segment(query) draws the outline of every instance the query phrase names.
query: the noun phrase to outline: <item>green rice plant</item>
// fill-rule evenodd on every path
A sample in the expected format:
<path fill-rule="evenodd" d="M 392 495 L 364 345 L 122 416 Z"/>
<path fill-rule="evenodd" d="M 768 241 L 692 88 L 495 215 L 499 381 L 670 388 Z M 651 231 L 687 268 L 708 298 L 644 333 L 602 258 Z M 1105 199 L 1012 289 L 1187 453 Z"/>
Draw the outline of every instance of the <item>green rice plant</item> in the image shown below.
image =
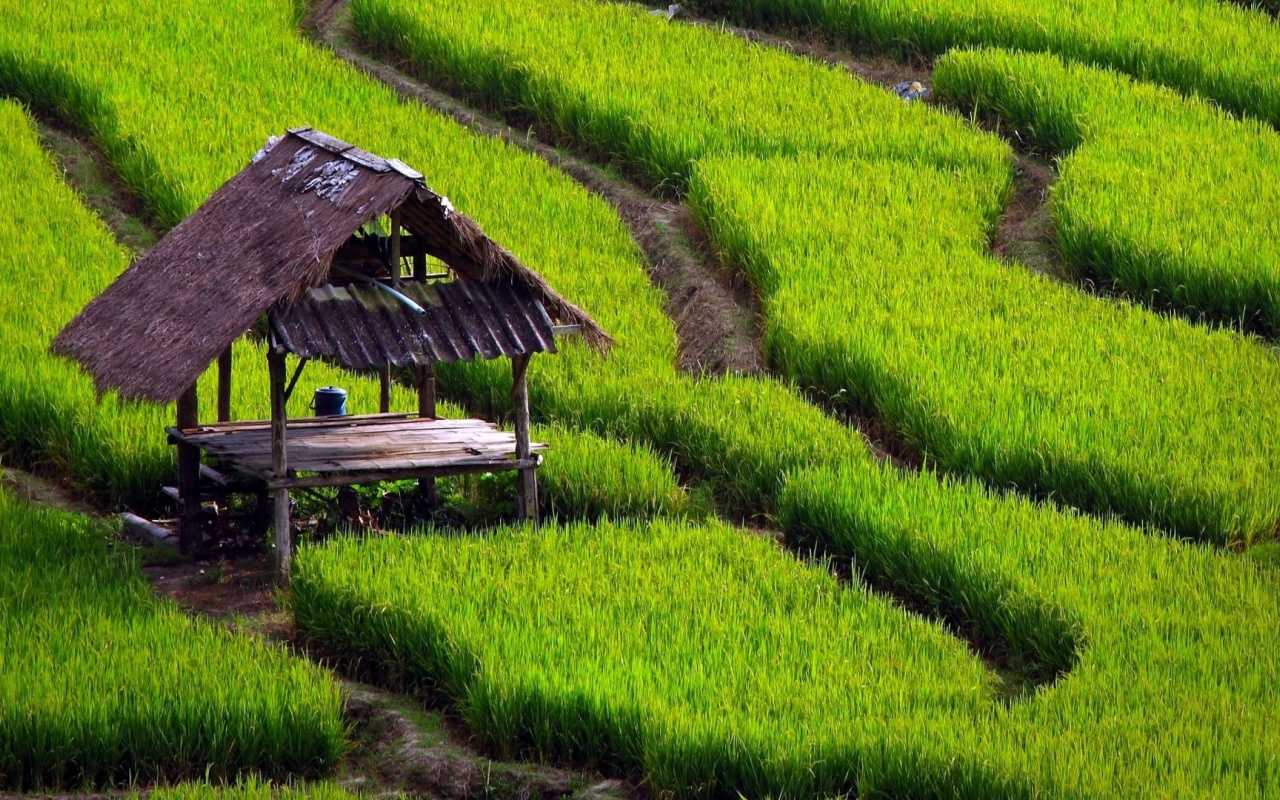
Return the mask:
<path fill-rule="evenodd" d="M 1237 113 L 1250 115 L 1274 125 L 1280 124 L 1280 26 L 1264 13 L 1217 0 L 1053 0 L 1031 3 L 1012 0 L 781 0 L 692 0 L 690 5 L 702 14 L 726 17 L 744 25 L 816 28 L 856 47 L 891 52 L 900 56 L 935 57 L 957 47 L 999 47 L 1017 51 L 1053 53 L 1071 61 L 1108 67 L 1185 93 L 1201 95 Z M 1266 4 L 1273 13 L 1277 6 L 1270 0 Z"/>
<path fill-rule="evenodd" d="M 171 604 L 157 600 L 137 573 L 135 559 L 108 549 L 109 532 L 83 517 L 29 507 L 3 492 L 0 496 L 0 786 L 17 791 L 63 789 L 192 777 L 231 778 L 248 769 L 270 776 L 323 774 L 334 765 L 344 741 L 341 692 L 326 672 L 265 644 L 234 636 L 206 622 L 191 621 Z"/>
<path fill-rule="evenodd" d="M 794 536 L 847 556 L 915 601 L 980 606 L 990 624 L 1023 627 L 1027 599 L 1065 614 L 1039 623 L 1076 626 L 1079 663 L 1059 682 L 1005 706 L 990 675 L 954 642 L 857 585 L 842 589 L 827 574 L 789 559 L 768 543 L 718 525 L 578 526 L 460 538 L 426 535 L 407 540 L 339 540 L 301 552 L 294 589 L 293 614 L 307 634 L 393 682 L 449 699 L 473 734 L 496 754 L 567 762 L 646 780 L 660 794 L 701 797 L 842 795 L 960 797 L 1268 796 L 1279 789 L 1274 676 L 1280 656 L 1258 648 L 1280 622 L 1280 581 L 1238 558 L 1016 500 L 996 498 L 969 484 L 916 480 L 856 465 L 850 471 L 818 471 L 795 476 L 783 494 L 784 523 Z M 1058 646 L 1051 630 L 1039 642 Z"/>
<path fill-rule="evenodd" d="M 947 100 L 1013 128 L 1031 144 L 1061 156 L 1050 205 L 1060 249 L 1066 261 L 1088 277 L 1101 279 L 1149 305 L 1274 336 L 1280 333 L 1280 224 L 1274 211 L 1280 204 L 1280 134 L 1254 120 L 1238 121 L 1211 104 L 1108 72 L 1065 63 L 1053 56 L 992 51 L 957 51 L 940 58 L 935 65 L 935 86 Z"/>
<path fill-rule="evenodd" d="M 0 239 L 0 270 L 6 290 L 0 298 L 0 332 L 6 343 L 0 354 L 0 447 L 16 461 L 65 478 L 105 503 L 145 510 L 160 502 L 159 488 L 173 479 L 173 454 L 163 435 L 164 425 L 173 424 L 173 409 L 122 403 L 112 397 L 98 398 L 89 379 L 75 365 L 49 356 L 47 346 L 59 329 L 127 266 L 128 257 L 102 224 L 59 179 L 47 155 L 40 150 L 34 127 L 15 103 L 0 103 L 0 156 L 14 160 L 13 180 L 0 187 L 0 205 L 7 213 Z M 601 513 L 609 498 L 607 490 L 596 492 L 594 506 L 587 505 L 581 489 L 571 486 L 574 463 L 621 471 L 615 482 L 627 499 L 614 513 L 633 514 L 642 495 L 667 508 L 683 496 L 668 468 L 653 454 L 633 448 L 620 450 L 596 438 L 580 441 L 574 431 L 549 430 L 552 446 L 566 445 L 565 457 L 550 456 L 545 497 L 559 512 Z M 233 413 L 241 418 L 262 418 L 269 413 L 265 355 L 258 345 L 242 339 L 234 348 Z M 307 402 L 315 387 L 338 384 L 349 388 L 352 413 L 376 412 L 379 400 L 377 383 L 315 362 L 306 368 L 291 401 L 290 416 L 307 416 Z M 416 407 L 412 393 L 398 386 L 393 388 L 393 408 Z M 201 383 L 204 398 L 214 397 L 214 376 L 210 373 Z M 440 413 L 456 417 L 461 412 L 445 405 Z M 602 451 L 590 457 L 587 452 L 593 445 Z M 204 418 L 212 416 L 206 404 Z"/>
<path fill-rule="evenodd" d="M 859 438 L 775 382 L 744 379 L 694 382 L 677 374 L 675 333 L 626 228 L 609 207 L 536 158 L 470 134 L 443 117 L 409 104 L 298 38 L 290 5 L 262 0 L 180 7 L 158 1 L 100 3 L 96 16 L 111 23 L 112 38 L 70 24 L 66 8 L 32 8 L 8 17 L 22 23 L 0 29 L 0 89 L 91 131 L 122 177 L 161 218 L 176 223 L 237 170 L 268 134 L 305 121 L 372 150 L 429 168 L 431 181 L 566 295 L 587 308 L 618 341 L 605 361 L 570 341 L 557 356 L 533 359 L 530 384 L 534 414 L 565 432 L 588 429 L 608 438 L 651 443 L 689 475 L 708 481 L 727 504 L 750 514 L 767 512 L 784 473 L 828 452 L 842 459 L 868 456 Z M 73 238 L 98 237 L 103 245 L 82 263 L 49 242 L 38 250 L 18 236 L 5 237 L 0 247 L 13 248 L 4 263 L 65 263 L 58 270 L 26 268 L 11 278 L 15 284 L 53 274 L 77 281 L 56 298 L 39 288 L 46 312 L 40 327 L 13 333 L 25 343 L 21 358 L 54 376 L 13 390 L 13 407 L 23 414 L 51 411 L 21 428 L 30 432 L 16 453 L 44 446 L 63 455 L 71 474 L 130 483 L 129 501 L 148 496 L 172 468 L 160 431 L 169 414 L 95 401 L 89 381 L 71 365 L 49 359 L 43 352 L 56 330 L 124 267 L 124 255 L 110 247 L 102 227 L 88 220 Z M 509 365 L 499 361 L 442 368 L 439 385 L 475 412 L 502 417 L 509 411 Z M 52 220 L 88 219 L 65 190 L 44 188 L 22 196 L 27 230 L 47 230 Z M 237 356 L 236 415 L 265 415 L 261 358 L 249 349 Z M 313 385 L 340 383 L 353 391 L 353 409 L 370 409 L 375 386 L 310 365 L 296 395 L 305 399 Z M 57 420 L 91 407 L 102 417 L 70 428 L 85 443 L 77 452 L 58 445 Z M 612 487 L 597 497 L 626 495 L 625 479 L 593 478 Z M 119 441 L 146 448 L 146 456 L 123 461 Z M 552 508 L 573 508 L 581 499 L 548 497 Z M 628 501 L 610 513 L 629 515 L 644 505 Z M 291 75 L 306 72 L 310 89 L 300 93 Z M 38 407 L 24 405 L 36 390 L 48 399 Z M 129 419 L 129 434 L 106 434 Z M 633 469 L 654 474 L 655 465 L 636 462 Z M 393 405 L 412 408 L 412 400 L 396 395 Z M 643 445 L 631 457 L 647 459 Z"/>
<path fill-rule="evenodd" d="M 484 537 L 420 536 L 405 540 L 344 539 L 300 551 L 291 606 L 307 635 L 365 665 L 376 665 L 383 679 L 431 691 L 452 700 L 472 734 L 500 757 L 533 757 L 643 777 L 661 796 L 808 796 L 847 792 L 950 796 L 1026 796 L 1030 791 L 1001 768 L 1001 759 L 977 757 L 971 735 L 979 721 L 996 713 L 991 677 L 961 643 L 862 589 L 845 590 L 824 570 L 803 565 L 763 539 L 749 538 L 726 526 L 656 522 L 644 527 L 608 524 L 507 531 Z"/>
<path fill-rule="evenodd" d="M 156 800 L 352 800 L 360 795 L 349 794 L 336 784 L 325 782 L 272 787 L 273 785 L 252 776 L 234 784 L 222 785 L 205 782 L 194 782 L 154 788 L 147 796 Z"/>
<path fill-rule="evenodd" d="M 635 167 L 662 162 L 650 178 L 691 185 L 690 199 L 701 223 L 729 262 L 742 266 L 766 298 L 770 357 L 781 374 L 854 410 L 880 415 L 943 469 L 1096 511 L 1157 524 L 1177 535 L 1224 543 L 1273 535 L 1280 510 L 1272 476 L 1280 463 L 1270 437 L 1279 410 L 1264 389 L 1277 369 L 1267 352 L 1241 337 L 1209 332 L 1031 276 L 983 257 L 989 228 L 1001 211 L 1009 189 L 1008 151 L 994 138 L 837 73 L 709 30 L 670 24 L 635 9 L 575 0 L 517 3 L 471 0 L 445 7 L 398 0 L 354 0 L 352 17 L 361 34 L 436 80 L 456 83 L 503 109 L 526 113 L 562 136 Z M 1223 207 L 1187 224 L 1187 239 L 1206 240 L 1235 209 Z M 671 164 L 654 155 L 665 145 L 679 150 Z M 1251 221 L 1240 217 L 1225 230 L 1243 231 Z M 1029 104 L 1039 96 L 1034 80 L 1027 79 Z M 1056 330 L 1078 331 L 1065 347 Z M 1177 218 L 1186 198 L 1159 219 Z M 760 129 L 754 138 L 738 133 L 744 126 Z M 1258 267 L 1251 278 L 1261 282 L 1269 267 Z M 1248 241 L 1266 240 L 1266 226 Z M 1273 244 L 1257 254 L 1266 263 Z"/>
<path fill-rule="evenodd" d="M 528 117 L 555 136 L 624 167 L 657 186 L 683 191 L 694 163 L 710 153 L 739 153 L 766 156 L 813 152 L 862 158 L 898 158 L 987 169 L 995 182 L 1006 180 L 1005 147 L 994 137 L 975 136 L 961 121 L 918 104 L 905 104 L 874 86 L 853 80 L 841 69 L 803 60 L 714 31 L 656 20 L 642 8 L 577 0 L 554 0 L 544 3 L 467 0 L 452 7 L 401 0 L 353 0 L 352 21 L 358 33 L 375 48 L 409 60 L 415 70 L 433 82 L 454 86 L 504 110 Z"/>
<path fill-rule="evenodd" d="M 645 443 L 623 443 L 588 433 L 566 431 L 560 428 L 541 429 L 535 427 L 533 434 L 538 441 L 554 441 L 557 445 L 548 452 L 538 471 L 539 496 L 545 513 L 560 519 L 578 519 L 593 520 L 605 517 L 646 519 L 661 516 L 683 516 L 691 511 L 689 497 L 676 480 L 670 462 Z"/>
<path fill-rule="evenodd" d="M 808 158 L 793 160 L 708 159 L 699 163 L 690 201 L 728 261 L 742 266 L 766 295 L 769 352 L 782 373 L 850 408 L 874 411 L 943 469 L 1089 509 L 1116 512 L 1133 521 L 1152 522 L 1180 536 L 1224 544 L 1272 537 L 1280 506 L 1272 479 L 1280 463 L 1274 436 L 1280 413 L 1269 387 L 1280 383 L 1280 367 L 1270 352 L 1226 331 L 1208 331 L 1122 303 L 1101 301 L 1062 284 L 984 256 L 986 224 L 998 202 L 983 184 L 966 183 L 958 174 L 916 167 L 905 182 L 898 163 L 853 163 Z"/>
<path fill-rule="evenodd" d="M 1184 708 L 1186 741 L 1247 739 L 1236 757 L 1217 746 L 1218 768 L 1170 766 L 1151 754 L 1170 743 L 1135 713 L 1125 686 L 1093 682 L 1089 648 L 1096 635 L 1112 643 L 1107 660 L 1160 658 L 1171 701 L 1188 702 L 1179 685 L 1207 686 L 1195 650 L 1239 642 L 1207 638 L 1207 627 L 1167 639 L 1137 637 L 1131 615 L 1121 618 L 1131 643 L 1092 628 L 1109 624 L 1094 603 L 1086 624 L 1059 583 L 1040 586 L 1019 560 L 967 563 L 963 547 L 925 540 L 955 591 L 938 595 L 927 610 L 961 632 L 976 632 L 1065 677 L 1007 709 L 997 700 L 998 680 L 946 632 L 901 613 L 857 587 L 850 592 L 741 533 L 662 522 L 649 531 L 612 526 L 504 534 L 491 538 L 347 544 L 302 552 L 299 622 L 373 670 L 441 692 L 492 747 L 645 771 L 657 785 L 682 794 L 813 792 L 815 787 L 950 796 L 1091 794 L 1262 795 L 1275 787 L 1273 725 L 1260 717 L 1275 707 L 1271 662 L 1229 664 L 1227 683 L 1244 685 L 1240 694 L 1209 694 L 1205 707 Z M 875 468 L 859 438 L 778 383 L 765 379 L 687 380 L 674 374 L 675 337 L 625 230 L 608 208 L 528 156 L 476 138 L 385 91 L 296 39 L 292 5 L 267 2 L 185 6 L 143 1 L 98 3 L 88 12 L 41 6 L 6 16 L 19 22 L 0 31 L 0 82 L 29 101 L 58 109 L 94 132 L 123 176 L 153 206 L 181 218 L 236 169 L 266 134 L 303 121 L 430 170 L 433 182 L 618 336 L 619 346 L 604 362 L 571 345 L 556 358 L 535 359 L 532 391 L 542 419 L 654 447 L 726 500 L 756 513 L 772 511 L 787 476 L 839 467 L 882 490 L 788 499 L 786 522 L 797 538 L 808 535 L 793 505 L 922 521 L 945 519 L 993 548 L 1042 547 L 1048 564 L 1074 539 L 1090 543 L 1106 562 L 1169 580 L 1166 552 L 1192 548 L 950 484 Z M 963 227 L 950 235 L 953 250 L 979 246 L 971 227 L 1007 186 L 1006 152 L 989 138 L 967 156 L 954 158 L 935 180 L 921 164 L 893 166 L 946 189 Z M 1152 603 L 1151 627 L 1169 630 L 1172 606 L 1259 638 L 1275 618 L 1252 579 L 1232 568 L 1214 577 L 1214 591 L 1197 596 L 1179 587 Z M 502 409 L 506 392 L 501 364 L 447 371 L 441 381 L 472 407 Z M 1066 550 L 1082 567 L 1072 574 L 1080 594 L 1122 595 L 1132 578 L 1113 569 L 1090 572 L 1087 551 Z M 929 564 L 910 540 L 895 545 L 906 580 Z M 1227 713 L 1240 696 L 1258 702 L 1236 727 Z M 907 517 L 896 505 L 925 497 L 938 504 Z M 1157 710 L 1164 696 L 1153 685 L 1133 696 Z M 1196 551 L 1206 561 L 1235 562 L 1225 553 Z M 825 545 L 847 554 L 833 535 Z"/>
<path fill-rule="evenodd" d="M 792 477 L 781 501 L 783 523 L 792 536 L 853 559 L 866 575 L 925 606 L 978 605 L 990 625 L 1009 624 L 1007 615 L 1031 597 L 1046 607 L 1065 609 L 1083 637 L 1071 673 L 993 718 L 986 738 L 994 752 L 1013 753 L 1019 774 L 1066 777 L 1065 796 L 1268 797 L 1280 791 L 1275 674 L 1280 674 L 1280 653 L 1268 646 L 1280 621 L 1280 574 L 1257 567 L 1246 558 L 1153 536 L 1148 532 L 1079 517 L 956 482 L 904 482 L 857 470 L 820 470 Z"/>

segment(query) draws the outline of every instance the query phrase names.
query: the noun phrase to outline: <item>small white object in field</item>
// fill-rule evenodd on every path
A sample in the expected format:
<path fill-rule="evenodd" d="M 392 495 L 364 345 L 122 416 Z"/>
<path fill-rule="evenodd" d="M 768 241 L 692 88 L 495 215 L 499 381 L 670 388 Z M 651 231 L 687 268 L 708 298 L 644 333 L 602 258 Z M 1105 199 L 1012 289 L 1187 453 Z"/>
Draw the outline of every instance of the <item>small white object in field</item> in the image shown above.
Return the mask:
<path fill-rule="evenodd" d="M 926 99 L 930 94 L 930 90 L 921 83 L 917 81 L 905 81 L 900 83 L 894 88 L 894 92 L 905 101 L 912 101 Z"/>
<path fill-rule="evenodd" d="M 665 9 L 653 9 L 649 11 L 650 15 L 663 17 L 668 20 L 672 19 L 678 14 L 681 9 L 680 4 L 671 4 Z"/>

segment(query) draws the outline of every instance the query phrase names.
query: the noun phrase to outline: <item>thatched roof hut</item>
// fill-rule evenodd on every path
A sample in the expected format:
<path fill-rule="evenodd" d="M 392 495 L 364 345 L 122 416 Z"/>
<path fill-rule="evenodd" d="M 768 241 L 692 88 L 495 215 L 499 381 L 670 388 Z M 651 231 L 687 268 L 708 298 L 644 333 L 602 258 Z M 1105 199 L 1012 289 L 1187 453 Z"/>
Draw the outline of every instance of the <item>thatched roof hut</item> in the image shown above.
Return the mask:
<path fill-rule="evenodd" d="M 201 453 L 217 467 L 236 471 L 274 499 L 277 568 L 281 582 L 288 580 L 290 551 L 289 490 L 408 479 L 431 483 L 435 477 L 467 472 L 518 470 L 517 508 L 524 519 L 537 520 L 536 470 L 542 445 L 531 442 L 526 369 L 533 353 L 555 352 L 555 334 L 574 332 L 602 351 L 611 341 L 597 323 L 425 185 L 422 175 L 395 159 L 384 159 L 310 128 L 298 128 L 268 142 L 247 167 L 152 248 L 60 332 L 51 349 L 84 365 L 100 391 L 116 389 L 122 397 L 177 404 L 177 425 L 168 432 L 178 451 L 182 547 L 189 551 L 203 548 L 204 500 L 229 490 L 203 487 Z M 502 431 L 484 420 L 443 420 L 435 417 L 435 362 L 511 357 L 515 432 Z M 304 364 L 315 357 L 358 369 L 379 369 L 382 386 L 381 414 L 288 421 L 285 407 Z M 230 412 L 231 344 L 266 315 L 272 415 L 270 421 L 232 422 Z M 417 413 L 392 414 L 389 407 L 391 366 L 412 366 L 419 393 Z M 217 424 L 201 424 L 196 380 L 216 358 L 219 368 Z M 286 355 L 299 357 L 292 380 L 286 380 Z"/>
<path fill-rule="evenodd" d="M 543 311 L 552 325 L 576 326 L 588 343 L 606 349 L 611 339 L 590 316 L 554 291 L 538 274 L 488 237 L 474 221 L 453 209 L 448 199 L 428 189 L 421 174 L 395 159 L 384 159 L 310 128 L 298 128 L 270 141 L 243 170 L 129 268 L 109 289 L 90 303 L 53 341 L 52 351 L 78 361 L 92 375 L 99 390 L 117 389 L 122 397 L 164 402 L 176 400 L 227 347 L 272 309 L 283 319 L 299 301 L 321 302 L 307 295 L 315 287 L 363 283 L 361 278 L 388 277 L 386 237 L 361 236 L 362 229 L 381 216 L 399 214 L 402 256 L 439 258 L 459 280 L 478 290 L 452 292 L 458 308 L 482 319 L 500 311 L 503 305 L 480 308 L 485 298 L 500 298 L 519 307 L 519 316 L 529 318 Z M 420 333 L 422 348 L 408 348 L 425 359 L 448 360 L 449 346 L 435 347 L 429 331 Z M 513 355 L 513 350 L 475 347 L 473 355 Z M 345 363 L 338 341 L 331 352 L 303 353 L 330 356 Z M 357 368 L 378 364 L 377 355 L 348 365 Z M 361 336 L 361 326 L 347 320 L 351 335 Z M 414 357 L 386 355 L 395 364 Z M 361 317 L 375 321 L 365 302 Z M 375 270 L 379 260 L 385 263 L 381 275 Z M 291 318 L 306 314 L 299 306 Z M 454 335 L 467 340 L 465 330 Z"/>

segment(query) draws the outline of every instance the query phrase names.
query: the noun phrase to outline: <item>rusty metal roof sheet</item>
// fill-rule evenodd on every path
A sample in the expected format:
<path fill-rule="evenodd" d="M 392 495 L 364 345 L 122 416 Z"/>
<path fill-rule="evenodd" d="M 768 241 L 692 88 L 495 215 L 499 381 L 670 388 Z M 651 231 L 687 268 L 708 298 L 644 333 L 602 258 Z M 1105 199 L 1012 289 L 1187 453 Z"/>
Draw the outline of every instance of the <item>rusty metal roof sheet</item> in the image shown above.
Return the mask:
<path fill-rule="evenodd" d="M 273 329 L 286 349 L 299 356 L 332 359 L 352 369 L 374 369 L 388 363 L 399 366 L 526 355 L 539 352 L 555 352 L 551 319 L 540 302 L 518 283 L 457 280 L 427 283 L 403 282 L 397 290 L 426 311 L 422 314 L 384 290 L 371 285 L 354 284 L 344 287 L 327 284 L 310 290 L 288 308 L 272 310 L 270 317 Z"/>

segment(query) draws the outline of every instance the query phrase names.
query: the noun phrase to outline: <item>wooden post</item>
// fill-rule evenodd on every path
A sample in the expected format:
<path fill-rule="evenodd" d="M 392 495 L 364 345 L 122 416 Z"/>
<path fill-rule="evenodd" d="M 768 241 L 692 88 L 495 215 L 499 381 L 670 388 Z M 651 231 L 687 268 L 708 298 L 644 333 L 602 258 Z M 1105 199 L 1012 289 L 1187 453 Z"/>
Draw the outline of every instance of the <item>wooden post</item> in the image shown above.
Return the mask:
<path fill-rule="evenodd" d="M 231 421 L 231 386 L 232 364 L 232 346 L 229 345 L 225 351 L 218 357 L 218 385 L 217 408 L 217 421 L 222 422 Z"/>
<path fill-rule="evenodd" d="M 178 444 L 179 497 L 181 501 L 180 548 L 184 554 L 191 555 L 198 553 L 202 546 L 202 504 L 200 490 L 200 451 L 198 447 L 188 444 Z M 199 411 L 197 387 L 194 382 L 179 398 L 177 403 L 176 426 L 180 429 L 196 428 L 199 424 Z"/>
<path fill-rule="evenodd" d="M 436 414 L 436 395 L 434 369 L 434 364 L 417 365 L 415 373 L 418 395 L 418 411 L 419 417 L 425 419 L 434 418 Z M 435 508 L 438 504 L 438 497 L 435 478 L 424 478 L 419 481 L 419 489 L 429 508 Z M 415 257 L 415 276 L 418 270 L 417 260 Z"/>
<path fill-rule="evenodd" d="M 531 459 L 530 418 L 528 398 L 527 373 L 530 355 L 512 357 L 513 377 L 512 395 L 514 410 L 517 460 Z M 518 518 L 538 524 L 538 503 L 536 477 L 536 469 L 532 466 L 518 470 L 517 514 Z"/>
<path fill-rule="evenodd" d="M 271 403 L 271 434 L 272 472 L 276 478 L 286 478 L 288 473 L 286 438 L 287 432 L 287 417 L 285 397 L 286 357 L 283 350 L 268 348 Z M 290 579 L 292 546 L 289 490 L 285 488 L 274 489 L 275 559 L 276 584 L 280 586 L 287 586 Z"/>
<path fill-rule="evenodd" d="M 390 369 L 390 362 L 379 368 L 380 396 L 380 413 L 389 413 L 390 409 L 391 380 Z"/>
<path fill-rule="evenodd" d="M 418 252 L 413 255 L 413 280 L 419 283 L 424 283 L 426 279 L 426 255 L 422 252 Z"/>
<path fill-rule="evenodd" d="M 397 209 L 390 212 L 391 277 L 393 286 L 399 286 L 401 275 L 401 246 L 400 223 L 400 211 Z"/>

